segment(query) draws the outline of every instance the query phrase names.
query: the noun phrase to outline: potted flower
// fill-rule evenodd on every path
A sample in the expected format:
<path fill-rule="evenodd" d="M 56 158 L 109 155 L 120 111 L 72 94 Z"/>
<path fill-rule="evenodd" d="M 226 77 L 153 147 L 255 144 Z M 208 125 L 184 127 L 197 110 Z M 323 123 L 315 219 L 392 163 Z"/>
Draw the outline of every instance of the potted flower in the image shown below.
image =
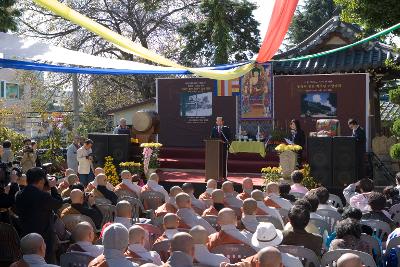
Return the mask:
<path fill-rule="evenodd" d="M 280 161 L 280 165 L 282 168 L 282 172 L 283 178 L 288 179 L 293 171 L 294 171 L 296 167 L 297 157 L 297 151 L 301 151 L 302 147 L 298 145 L 293 145 L 279 144 L 275 149 L 279 154 Z"/>
<path fill-rule="evenodd" d="M 267 167 L 261 169 L 262 177 L 263 175 L 265 185 L 271 182 L 278 182 L 282 177 L 282 168 L 280 167 Z"/>
<path fill-rule="evenodd" d="M 138 162 L 121 162 L 119 165 L 119 166 L 121 169 L 122 170 L 126 170 L 130 171 L 131 174 L 136 174 L 140 175 L 142 171 L 142 164 Z"/>
<path fill-rule="evenodd" d="M 302 185 L 309 189 L 313 189 L 318 187 L 321 185 L 311 176 L 311 172 L 309 164 L 304 164 L 303 167 L 303 169 L 299 170 L 303 173 L 303 177 L 304 177 L 301 183 L 302 183 Z"/>
<path fill-rule="evenodd" d="M 159 161 L 158 157 L 159 155 L 160 149 L 163 145 L 159 143 L 143 143 L 139 146 L 143 148 L 143 170 L 147 177 L 152 173 L 156 171 L 159 167 Z"/>

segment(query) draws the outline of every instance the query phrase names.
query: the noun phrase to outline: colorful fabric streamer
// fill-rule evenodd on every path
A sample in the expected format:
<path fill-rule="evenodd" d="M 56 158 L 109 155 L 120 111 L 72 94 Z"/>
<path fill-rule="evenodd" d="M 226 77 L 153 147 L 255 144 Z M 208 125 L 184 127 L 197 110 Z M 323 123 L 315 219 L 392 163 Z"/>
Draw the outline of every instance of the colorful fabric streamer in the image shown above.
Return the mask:
<path fill-rule="evenodd" d="M 236 78 L 238 79 L 230 80 L 226 80 L 228 81 L 222 80 L 217 80 L 215 81 L 214 90 L 214 95 L 217 96 L 236 96 L 240 95 L 240 78 Z"/>
<path fill-rule="evenodd" d="M 259 63 L 264 63 L 270 60 L 275 54 L 278 50 L 283 41 L 285 36 L 287 32 L 297 6 L 299 0 L 275 0 L 275 2 L 271 17 L 267 31 L 261 47 L 256 60 Z"/>
<path fill-rule="evenodd" d="M 34 0 L 37 4 L 70 21 L 85 28 L 90 31 L 102 37 L 106 40 L 115 45 L 120 49 L 140 57 L 165 66 L 168 66 L 180 69 L 184 69 L 203 77 L 220 80 L 231 80 L 242 76 L 253 68 L 255 62 L 252 62 L 236 68 L 228 70 L 213 70 L 197 68 L 192 68 L 186 67 L 164 57 L 133 42 L 127 38 L 109 29 L 81 14 L 73 10 L 67 6 L 55 0 Z"/>

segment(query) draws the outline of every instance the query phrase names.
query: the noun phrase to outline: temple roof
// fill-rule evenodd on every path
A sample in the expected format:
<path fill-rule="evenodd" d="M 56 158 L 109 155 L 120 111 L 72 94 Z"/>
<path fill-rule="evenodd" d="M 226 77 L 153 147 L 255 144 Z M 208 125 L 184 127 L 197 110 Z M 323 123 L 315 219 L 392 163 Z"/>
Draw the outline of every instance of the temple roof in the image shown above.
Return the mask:
<path fill-rule="evenodd" d="M 400 62 L 399 54 L 390 46 L 377 41 L 371 41 L 339 52 L 309 60 L 297 61 L 273 62 L 273 69 L 275 74 L 316 74 L 321 73 L 350 72 L 369 72 L 374 69 L 377 72 L 384 72 L 386 59 L 391 59 L 397 62 Z M 358 40 L 362 30 L 356 25 L 340 21 L 339 17 L 335 16 L 327 22 L 311 35 L 292 49 L 275 56 L 273 59 L 292 58 L 325 51 L 352 43 Z"/>

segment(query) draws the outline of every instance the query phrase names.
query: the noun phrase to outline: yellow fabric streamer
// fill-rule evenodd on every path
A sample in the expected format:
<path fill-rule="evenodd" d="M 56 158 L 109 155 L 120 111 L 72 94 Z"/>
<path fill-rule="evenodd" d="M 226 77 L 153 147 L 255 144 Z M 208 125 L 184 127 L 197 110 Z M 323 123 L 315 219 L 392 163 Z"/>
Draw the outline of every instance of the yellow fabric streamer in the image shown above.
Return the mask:
<path fill-rule="evenodd" d="M 207 70 L 203 69 L 186 67 L 164 57 L 133 42 L 127 38 L 107 28 L 85 16 L 63 4 L 55 0 L 34 0 L 37 4 L 70 21 L 85 28 L 90 31 L 102 37 L 119 48 L 125 51 L 140 57 L 154 62 L 159 64 L 176 68 L 185 69 L 200 76 L 212 79 L 223 80 L 231 80 L 242 76 L 251 70 L 254 66 L 254 62 L 246 64 L 231 70 Z"/>

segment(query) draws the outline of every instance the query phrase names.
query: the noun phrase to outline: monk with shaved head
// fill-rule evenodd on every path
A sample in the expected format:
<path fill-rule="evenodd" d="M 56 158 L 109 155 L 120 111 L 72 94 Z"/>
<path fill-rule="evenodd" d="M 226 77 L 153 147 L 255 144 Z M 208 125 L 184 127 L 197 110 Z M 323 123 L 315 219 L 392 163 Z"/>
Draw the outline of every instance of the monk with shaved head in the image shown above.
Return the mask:
<path fill-rule="evenodd" d="M 203 212 L 202 217 L 211 215 L 213 216 L 217 216 L 219 211 L 223 208 L 225 207 L 224 202 L 224 194 L 223 190 L 219 189 L 217 189 L 212 192 L 212 200 L 213 204 Z"/>
<path fill-rule="evenodd" d="M 227 207 L 235 208 L 239 208 L 241 207 L 243 203 L 241 202 L 243 201 L 238 198 L 237 197 L 238 193 L 235 191 L 234 190 L 233 182 L 227 181 L 222 184 L 222 189 L 224 192 L 224 202 Z"/>
<path fill-rule="evenodd" d="M 169 200 L 169 196 L 167 191 L 165 190 L 163 186 L 159 185 L 159 177 L 157 173 L 151 173 L 146 184 L 142 187 L 141 192 L 149 191 L 153 191 L 160 192 L 164 197 L 164 202 L 166 202 Z"/>
<path fill-rule="evenodd" d="M 166 264 L 168 266 L 174 267 L 189 266 L 193 266 L 194 247 L 194 243 L 193 238 L 190 234 L 181 232 L 183 233 L 178 233 L 172 238 L 170 246 L 171 255 Z"/>
<path fill-rule="evenodd" d="M 236 197 L 243 201 L 246 199 L 251 197 L 251 193 L 253 190 L 253 182 L 251 178 L 247 177 L 248 178 L 243 179 L 242 186 L 242 193 L 241 193 Z"/>
<path fill-rule="evenodd" d="M 167 213 L 163 218 L 163 224 L 164 232 L 155 242 L 155 243 L 160 242 L 164 240 L 170 240 L 178 231 L 177 229 L 179 225 L 179 219 L 177 215 L 173 213 Z"/>
<path fill-rule="evenodd" d="M 255 232 L 259 223 L 256 218 L 257 204 L 256 200 L 252 198 L 248 198 L 244 200 L 242 209 L 242 215 L 241 222 L 244 227 L 248 232 L 253 233 Z"/>
<path fill-rule="evenodd" d="M 343 254 L 337 261 L 337 267 L 362 267 L 364 266 L 359 256 L 355 254 L 349 253 L 345 253 L 347 254 Z"/>
<path fill-rule="evenodd" d="M 211 195 L 214 190 L 217 189 L 217 181 L 214 179 L 209 179 L 208 181 L 207 179 L 207 184 L 205 192 L 204 192 L 199 196 L 199 200 L 201 200 L 205 202 L 207 206 L 211 206 L 212 204 L 212 199 Z"/>
<path fill-rule="evenodd" d="M 141 187 L 137 185 L 137 183 L 132 182 L 133 177 L 129 170 L 123 170 L 120 175 L 122 181 L 115 187 L 114 191 L 117 195 L 121 194 L 125 194 L 123 193 L 126 192 L 134 196 L 135 197 L 140 198 L 141 188 Z"/>
<path fill-rule="evenodd" d="M 119 201 L 116 206 L 116 216 L 113 222 L 120 223 L 126 227 L 128 230 L 132 225 L 132 205 L 127 201 L 125 200 L 121 200 L 123 201 Z"/>
<path fill-rule="evenodd" d="M 264 198 L 264 202 L 266 206 L 273 207 L 278 209 L 281 208 L 286 210 L 290 210 L 290 209 L 293 205 L 288 200 L 281 197 L 280 196 L 279 188 L 279 184 L 274 182 L 271 182 L 267 184 L 266 188 L 266 192 L 267 196 Z"/>
<path fill-rule="evenodd" d="M 276 218 L 281 222 L 283 228 L 284 223 L 278 210 L 275 208 L 266 206 L 264 202 L 264 194 L 262 191 L 258 190 L 253 190 L 251 197 L 255 199 L 257 203 L 257 215 L 270 215 Z"/>
<path fill-rule="evenodd" d="M 76 242 L 69 247 L 68 252 L 78 252 L 87 254 L 94 258 L 97 257 L 103 253 L 103 246 L 99 245 L 93 245 L 93 240 L 94 242 L 95 235 L 93 227 L 90 223 L 86 222 L 82 222 L 77 224 L 73 230 L 72 234 L 73 240 Z"/>
<path fill-rule="evenodd" d="M 165 215 L 167 213 L 176 213 L 177 211 L 177 206 L 175 196 L 183 192 L 181 188 L 178 186 L 174 186 L 170 188 L 169 199 L 169 200 L 162 205 L 156 209 L 155 213 L 156 217 L 161 217 Z"/>

